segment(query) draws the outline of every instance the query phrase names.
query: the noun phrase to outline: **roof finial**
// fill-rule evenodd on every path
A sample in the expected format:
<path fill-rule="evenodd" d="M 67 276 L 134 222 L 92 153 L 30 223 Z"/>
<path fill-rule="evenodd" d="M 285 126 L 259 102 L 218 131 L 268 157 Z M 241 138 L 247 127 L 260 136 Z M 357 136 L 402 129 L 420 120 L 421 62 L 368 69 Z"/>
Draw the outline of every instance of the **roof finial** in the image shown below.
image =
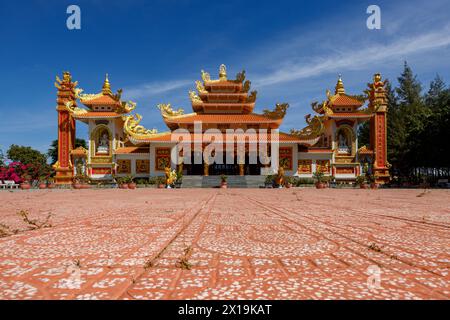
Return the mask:
<path fill-rule="evenodd" d="M 345 94 L 345 90 L 341 75 L 341 74 L 338 75 L 338 79 L 335 89 L 335 94 Z"/>
<path fill-rule="evenodd" d="M 219 70 L 219 80 L 227 80 L 226 66 L 223 64 L 221 64 Z"/>
<path fill-rule="evenodd" d="M 112 95 L 112 93 L 108 77 L 108 73 L 106 73 L 105 80 L 103 86 L 103 88 L 102 93 L 106 95 L 107 94 Z"/>

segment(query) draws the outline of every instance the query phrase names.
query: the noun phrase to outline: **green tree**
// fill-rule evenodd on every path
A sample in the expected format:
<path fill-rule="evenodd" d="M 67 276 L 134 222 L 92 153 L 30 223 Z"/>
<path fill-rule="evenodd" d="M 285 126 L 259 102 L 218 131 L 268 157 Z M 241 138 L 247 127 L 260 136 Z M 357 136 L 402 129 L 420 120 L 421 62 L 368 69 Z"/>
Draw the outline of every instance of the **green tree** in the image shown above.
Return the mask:
<path fill-rule="evenodd" d="M 50 159 L 52 164 L 56 163 L 58 156 L 58 140 L 53 140 L 50 147 L 48 150 L 47 154 Z M 76 138 L 75 141 L 75 148 L 82 147 L 87 149 L 87 143 L 84 139 Z"/>
<path fill-rule="evenodd" d="M 4 155 L 2 150 L 0 148 L 0 167 L 1 167 L 5 165 L 4 160 Z"/>
<path fill-rule="evenodd" d="M 25 146 L 19 146 L 14 144 L 10 146 L 7 152 L 7 157 L 13 161 L 17 161 L 25 164 L 42 165 L 46 164 L 47 156 L 39 151 Z"/>
<path fill-rule="evenodd" d="M 408 174 L 412 168 L 423 165 L 423 159 L 421 156 L 420 144 L 418 140 L 424 130 L 427 119 L 430 113 L 429 109 L 425 104 L 421 95 L 422 87 L 411 69 L 405 61 L 403 73 L 398 77 L 399 86 L 396 90 L 399 106 L 399 116 L 401 119 L 397 118 L 397 128 L 403 128 L 401 134 L 397 135 L 398 141 L 398 151 L 396 151 L 398 157 L 393 164 L 396 167 L 404 174 Z"/>
<path fill-rule="evenodd" d="M 441 77 L 438 74 L 430 84 L 430 88 L 425 96 L 425 102 L 430 111 L 430 116 L 426 119 L 423 132 L 418 139 L 420 143 L 419 146 L 421 150 L 423 165 L 427 167 L 441 168 L 450 167 L 449 150 L 448 145 L 443 138 L 450 136 L 450 89 L 447 89 L 445 83 Z"/>

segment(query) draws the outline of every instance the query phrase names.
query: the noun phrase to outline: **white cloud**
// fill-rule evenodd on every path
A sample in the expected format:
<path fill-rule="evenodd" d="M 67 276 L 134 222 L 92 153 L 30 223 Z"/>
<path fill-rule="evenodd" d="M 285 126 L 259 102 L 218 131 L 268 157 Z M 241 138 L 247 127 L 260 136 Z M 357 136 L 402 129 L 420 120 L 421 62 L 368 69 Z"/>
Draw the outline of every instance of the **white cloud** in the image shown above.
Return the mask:
<path fill-rule="evenodd" d="M 124 97 L 128 99 L 135 99 L 151 97 L 160 94 L 172 91 L 192 84 L 192 80 L 171 80 L 173 81 L 159 82 L 153 82 L 144 84 L 134 87 L 124 89 Z"/>
<path fill-rule="evenodd" d="M 372 63 L 378 63 L 388 59 L 397 58 L 403 58 L 409 55 L 419 53 L 423 51 L 441 48 L 450 45 L 450 26 L 448 25 L 440 30 L 418 35 L 403 37 L 388 44 L 383 44 L 371 45 L 365 48 L 355 49 L 358 46 L 353 46 L 351 51 L 334 52 L 333 55 L 324 56 L 311 61 L 305 64 L 299 63 L 294 60 L 290 61 L 284 61 L 284 66 L 276 71 L 261 76 L 255 82 L 255 86 L 259 87 L 297 80 L 332 72 L 338 72 L 346 70 L 357 70 L 363 68 Z"/>

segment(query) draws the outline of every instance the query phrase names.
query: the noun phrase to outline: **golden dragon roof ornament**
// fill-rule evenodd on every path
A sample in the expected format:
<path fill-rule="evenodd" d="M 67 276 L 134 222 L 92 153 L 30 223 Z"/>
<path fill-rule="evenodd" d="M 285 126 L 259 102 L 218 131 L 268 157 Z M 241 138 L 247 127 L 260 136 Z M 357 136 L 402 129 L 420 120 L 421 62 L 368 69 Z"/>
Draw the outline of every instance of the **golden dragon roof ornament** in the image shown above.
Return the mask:
<path fill-rule="evenodd" d="M 147 129 L 141 125 L 139 125 L 140 121 L 142 120 L 142 116 L 138 114 L 133 115 L 123 116 L 122 118 L 124 121 L 124 125 L 123 127 L 124 133 L 134 138 L 141 139 L 149 138 L 158 133 L 159 132 L 155 129 Z"/>
<path fill-rule="evenodd" d="M 209 73 L 204 71 L 205 70 L 201 70 L 201 75 L 202 79 L 204 82 L 208 82 L 211 81 L 210 75 Z"/>
<path fill-rule="evenodd" d="M 67 101 L 65 104 L 65 109 L 74 115 L 82 115 L 88 112 L 87 110 L 82 108 L 76 107 L 76 104 L 75 106 L 74 101 Z"/>
<path fill-rule="evenodd" d="M 171 104 L 160 104 L 157 106 L 161 113 L 164 118 L 171 117 L 176 117 L 182 115 L 184 115 L 184 111 L 181 107 L 177 110 L 176 111 L 172 109 Z"/>
<path fill-rule="evenodd" d="M 264 115 L 272 119 L 280 119 L 284 118 L 288 108 L 289 108 L 289 104 L 287 103 L 277 103 L 275 108 L 274 110 L 264 109 L 263 112 Z"/>
<path fill-rule="evenodd" d="M 303 139 L 312 139 L 317 137 L 323 133 L 325 129 L 325 127 L 323 123 L 324 117 L 315 116 L 311 118 L 311 114 L 305 115 L 305 119 L 308 124 L 308 126 L 300 130 L 291 129 L 290 134 Z"/>
<path fill-rule="evenodd" d="M 246 101 L 248 103 L 252 103 L 256 101 L 257 93 L 256 89 L 254 92 L 253 90 L 247 98 Z"/>
<path fill-rule="evenodd" d="M 208 93 L 208 92 L 205 88 L 201 81 L 198 80 L 194 83 L 196 83 L 196 88 L 199 93 Z"/>
<path fill-rule="evenodd" d="M 198 96 L 196 92 L 192 91 L 189 91 L 189 96 L 192 103 L 201 103 L 203 102 L 199 96 Z"/>
<path fill-rule="evenodd" d="M 245 70 L 240 71 L 242 72 L 237 73 L 236 78 L 236 82 L 238 82 L 242 83 L 245 79 L 246 75 L 245 74 Z"/>

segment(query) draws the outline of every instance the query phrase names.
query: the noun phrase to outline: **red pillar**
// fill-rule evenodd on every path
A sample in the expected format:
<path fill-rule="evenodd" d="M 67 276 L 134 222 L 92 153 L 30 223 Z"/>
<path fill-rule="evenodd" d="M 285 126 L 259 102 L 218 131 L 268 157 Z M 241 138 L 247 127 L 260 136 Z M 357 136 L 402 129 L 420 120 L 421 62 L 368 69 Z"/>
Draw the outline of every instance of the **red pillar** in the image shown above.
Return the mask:
<path fill-rule="evenodd" d="M 377 183 L 383 184 L 389 181 L 390 177 L 387 156 L 387 125 L 386 121 L 387 109 L 387 99 L 385 86 L 386 82 L 381 80 L 381 74 L 375 74 L 373 83 L 369 85 L 369 107 L 374 111 L 374 115 L 370 121 L 370 144 L 374 151 L 374 156 L 373 171 Z"/>
<path fill-rule="evenodd" d="M 73 150 L 75 142 L 75 120 L 72 116 L 70 109 L 66 104 L 70 102 L 72 108 L 76 106 L 75 89 L 77 83 L 71 81 L 71 76 L 69 72 L 64 72 L 62 81 L 58 78 L 54 85 L 58 88 L 57 97 L 57 105 L 56 109 L 58 114 L 58 160 L 54 166 L 56 172 L 55 183 L 58 184 L 71 184 L 73 177 L 73 167 L 71 159 L 71 151 Z"/>

